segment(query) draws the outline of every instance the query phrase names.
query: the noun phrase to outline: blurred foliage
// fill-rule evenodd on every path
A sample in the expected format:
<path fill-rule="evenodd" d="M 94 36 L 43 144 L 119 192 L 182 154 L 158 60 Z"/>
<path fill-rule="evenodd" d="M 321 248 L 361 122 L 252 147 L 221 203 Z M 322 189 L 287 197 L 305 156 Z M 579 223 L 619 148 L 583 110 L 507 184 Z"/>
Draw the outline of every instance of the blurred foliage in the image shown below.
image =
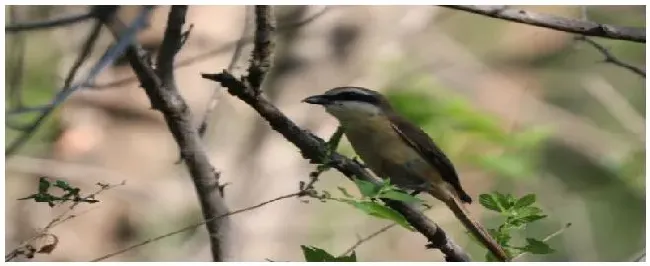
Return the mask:
<path fill-rule="evenodd" d="M 468 163 L 485 170 L 497 176 L 509 178 L 516 180 L 530 178 L 537 174 L 540 148 L 552 132 L 548 128 L 540 127 L 527 128 L 516 132 L 512 132 L 500 125 L 495 117 L 476 109 L 465 99 L 444 92 L 445 96 L 436 96 L 435 92 L 442 92 L 436 89 L 436 84 L 425 77 L 415 77 L 403 80 L 397 86 L 390 88 L 386 94 L 395 109 L 410 120 L 420 126 L 445 152 L 453 162 Z"/>
<path fill-rule="evenodd" d="M 62 55 L 55 49 L 43 49 L 40 47 L 44 41 L 50 38 L 48 32 L 25 35 L 25 58 L 23 69 L 17 68 L 16 62 L 12 60 L 5 60 L 6 77 L 17 75 L 16 71 L 21 71 L 22 78 L 20 84 L 9 84 L 9 78 L 5 78 L 5 106 L 12 106 L 9 101 L 12 99 L 8 97 L 9 90 L 18 89 L 22 95 L 22 104 L 26 107 L 35 107 L 44 105 L 50 102 L 54 95 L 61 85 L 60 78 L 57 71 L 59 61 Z M 52 116 L 44 121 L 37 130 L 33 138 L 28 141 L 25 148 L 19 152 L 26 154 L 41 154 L 48 153 L 52 142 L 58 134 L 61 126 L 58 120 L 58 112 L 56 109 Z M 5 118 L 12 123 L 21 126 L 27 126 L 37 117 L 38 113 L 33 112 L 9 116 Z M 5 135 L 5 140 L 7 145 L 23 132 L 10 127 L 4 127 L 7 129 Z M 18 35 L 8 35 L 6 39 L 5 53 L 9 54 L 17 51 L 10 39 L 18 37 Z M 12 88 L 16 85 L 20 88 Z"/>

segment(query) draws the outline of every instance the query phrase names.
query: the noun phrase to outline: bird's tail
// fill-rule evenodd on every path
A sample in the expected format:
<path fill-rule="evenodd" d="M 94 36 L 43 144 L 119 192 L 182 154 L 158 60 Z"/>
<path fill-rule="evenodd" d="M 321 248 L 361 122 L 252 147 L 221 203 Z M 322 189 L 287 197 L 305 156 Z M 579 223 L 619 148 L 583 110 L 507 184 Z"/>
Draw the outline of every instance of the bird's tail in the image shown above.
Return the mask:
<path fill-rule="evenodd" d="M 483 228 L 480 223 L 471 218 L 468 212 L 455 196 L 450 198 L 451 199 L 445 201 L 446 205 L 450 208 L 455 215 L 462 223 L 466 229 L 470 231 L 472 235 L 476 237 L 484 246 L 489 249 L 494 256 L 501 261 L 509 261 L 508 256 L 504 250 L 488 232 L 488 231 Z"/>

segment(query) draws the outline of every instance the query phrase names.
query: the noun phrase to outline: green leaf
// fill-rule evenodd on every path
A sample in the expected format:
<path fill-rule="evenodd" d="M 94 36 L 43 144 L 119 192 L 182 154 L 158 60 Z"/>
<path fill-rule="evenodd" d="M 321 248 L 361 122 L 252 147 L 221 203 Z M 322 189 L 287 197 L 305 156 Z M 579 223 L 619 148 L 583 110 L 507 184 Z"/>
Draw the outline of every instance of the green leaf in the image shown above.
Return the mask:
<path fill-rule="evenodd" d="M 46 194 L 48 191 L 50 186 L 50 182 L 44 177 L 41 177 L 39 180 L 39 186 L 38 190 L 39 194 Z"/>
<path fill-rule="evenodd" d="M 530 206 L 516 210 L 516 215 L 515 215 L 517 218 L 522 217 L 538 214 L 542 213 L 542 211 L 540 208 L 532 206 Z"/>
<path fill-rule="evenodd" d="M 400 201 L 407 203 L 418 203 L 422 200 L 418 198 L 410 195 L 410 194 L 405 193 L 395 190 L 387 190 L 389 191 L 384 191 L 377 196 L 380 198 L 385 198 Z"/>
<path fill-rule="evenodd" d="M 496 197 L 490 194 L 483 194 L 479 195 L 479 203 L 484 207 L 490 210 L 497 211 L 495 212 L 500 212 L 502 211 L 496 199 Z"/>
<path fill-rule="evenodd" d="M 354 181 L 359 189 L 362 195 L 367 197 L 374 198 L 380 190 L 382 188 L 378 186 L 371 182 L 355 178 Z"/>
<path fill-rule="evenodd" d="M 411 231 L 415 231 L 411 226 L 401 214 L 394 210 L 386 206 L 380 204 L 376 202 L 368 201 L 356 201 L 343 199 L 339 199 L 342 201 L 347 203 L 364 212 L 369 215 L 384 219 L 390 220 L 395 222 L 407 229 Z"/>
<path fill-rule="evenodd" d="M 300 245 L 302 250 L 303 250 L 303 254 L 305 258 L 306 262 L 356 262 L 356 253 L 354 252 L 348 256 L 344 256 L 336 257 L 330 254 L 326 251 L 317 247 Z"/>
<path fill-rule="evenodd" d="M 65 191 L 69 191 L 74 190 L 67 182 L 60 180 L 56 180 L 55 184 L 52 186 L 57 187 L 63 189 Z"/>
<path fill-rule="evenodd" d="M 517 209 L 519 209 L 530 206 L 531 205 L 536 202 L 536 195 L 534 194 L 528 194 L 518 200 L 517 201 L 514 206 Z"/>
<path fill-rule="evenodd" d="M 306 262 L 326 262 L 335 261 L 335 257 L 324 250 L 316 247 L 311 246 L 307 246 L 301 245 L 301 248 Z"/>
<path fill-rule="evenodd" d="M 547 215 L 538 215 L 534 214 L 536 215 L 531 215 L 523 217 L 517 218 L 515 220 L 525 224 L 531 223 L 535 221 L 540 220 L 547 217 Z"/>
<path fill-rule="evenodd" d="M 499 205 L 500 206 L 505 210 L 509 210 L 514 206 L 515 202 L 515 198 L 510 194 L 502 194 L 498 192 L 495 192 L 496 195 L 496 199 Z"/>
<path fill-rule="evenodd" d="M 532 238 L 526 238 L 527 244 L 524 248 L 525 251 L 534 254 L 547 254 L 555 252 L 549 245 L 542 241 Z"/>
<path fill-rule="evenodd" d="M 352 195 L 348 193 L 346 189 L 342 187 L 337 187 L 340 192 L 347 198 L 353 198 L 353 196 Z"/>

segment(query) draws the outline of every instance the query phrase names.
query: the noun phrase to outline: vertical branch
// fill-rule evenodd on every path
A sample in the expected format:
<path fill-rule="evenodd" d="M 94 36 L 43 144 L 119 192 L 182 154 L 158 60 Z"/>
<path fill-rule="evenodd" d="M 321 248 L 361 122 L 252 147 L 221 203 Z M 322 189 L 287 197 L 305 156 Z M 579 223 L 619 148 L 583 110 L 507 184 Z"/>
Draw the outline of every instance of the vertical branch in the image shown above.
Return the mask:
<path fill-rule="evenodd" d="M 175 80 L 173 71 L 174 59 L 184 42 L 184 37 L 188 35 L 182 31 L 188 6 L 172 6 L 168 17 L 167 26 L 159 54 L 156 62 L 158 66 L 155 71 L 143 49 L 136 43 L 132 43 L 126 51 L 126 57 L 141 83 L 151 103 L 152 108 L 162 112 L 169 129 L 179 147 L 181 156 L 185 163 L 192 179 L 206 224 L 211 248 L 211 253 L 214 261 L 223 261 L 219 230 L 223 224 L 222 219 L 214 219 L 227 212 L 220 191 L 219 179 L 220 173 L 213 168 L 203 148 L 199 134 L 192 122 L 190 109 L 178 90 Z M 118 35 L 117 30 L 112 26 L 113 35 Z"/>
<path fill-rule="evenodd" d="M 271 66 L 272 55 L 274 47 L 273 34 L 275 30 L 275 21 L 272 8 L 269 6 L 259 5 L 255 7 L 255 20 L 256 28 L 254 38 L 254 46 L 251 60 L 248 72 L 247 81 L 256 92 L 258 95 L 260 92 L 260 87 L 265 76 Z"/>

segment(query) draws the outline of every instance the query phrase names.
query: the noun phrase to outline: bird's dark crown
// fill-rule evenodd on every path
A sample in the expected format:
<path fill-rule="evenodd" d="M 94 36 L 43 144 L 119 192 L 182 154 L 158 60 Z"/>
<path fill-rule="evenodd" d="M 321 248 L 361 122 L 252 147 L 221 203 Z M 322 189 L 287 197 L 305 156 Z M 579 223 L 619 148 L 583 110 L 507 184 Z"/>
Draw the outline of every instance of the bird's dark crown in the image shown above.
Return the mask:
<path fill-rule="evenodd" d="M 363 102 L 375 105 L 379 105 L 384 104 L 385 100 L 383 96 L 377 92 L 366 88 L 360 87 L 351 87 L 338 87 L 331 89 L 324 94 L 327 99 L 331 101 L 352 101 Z"/>

